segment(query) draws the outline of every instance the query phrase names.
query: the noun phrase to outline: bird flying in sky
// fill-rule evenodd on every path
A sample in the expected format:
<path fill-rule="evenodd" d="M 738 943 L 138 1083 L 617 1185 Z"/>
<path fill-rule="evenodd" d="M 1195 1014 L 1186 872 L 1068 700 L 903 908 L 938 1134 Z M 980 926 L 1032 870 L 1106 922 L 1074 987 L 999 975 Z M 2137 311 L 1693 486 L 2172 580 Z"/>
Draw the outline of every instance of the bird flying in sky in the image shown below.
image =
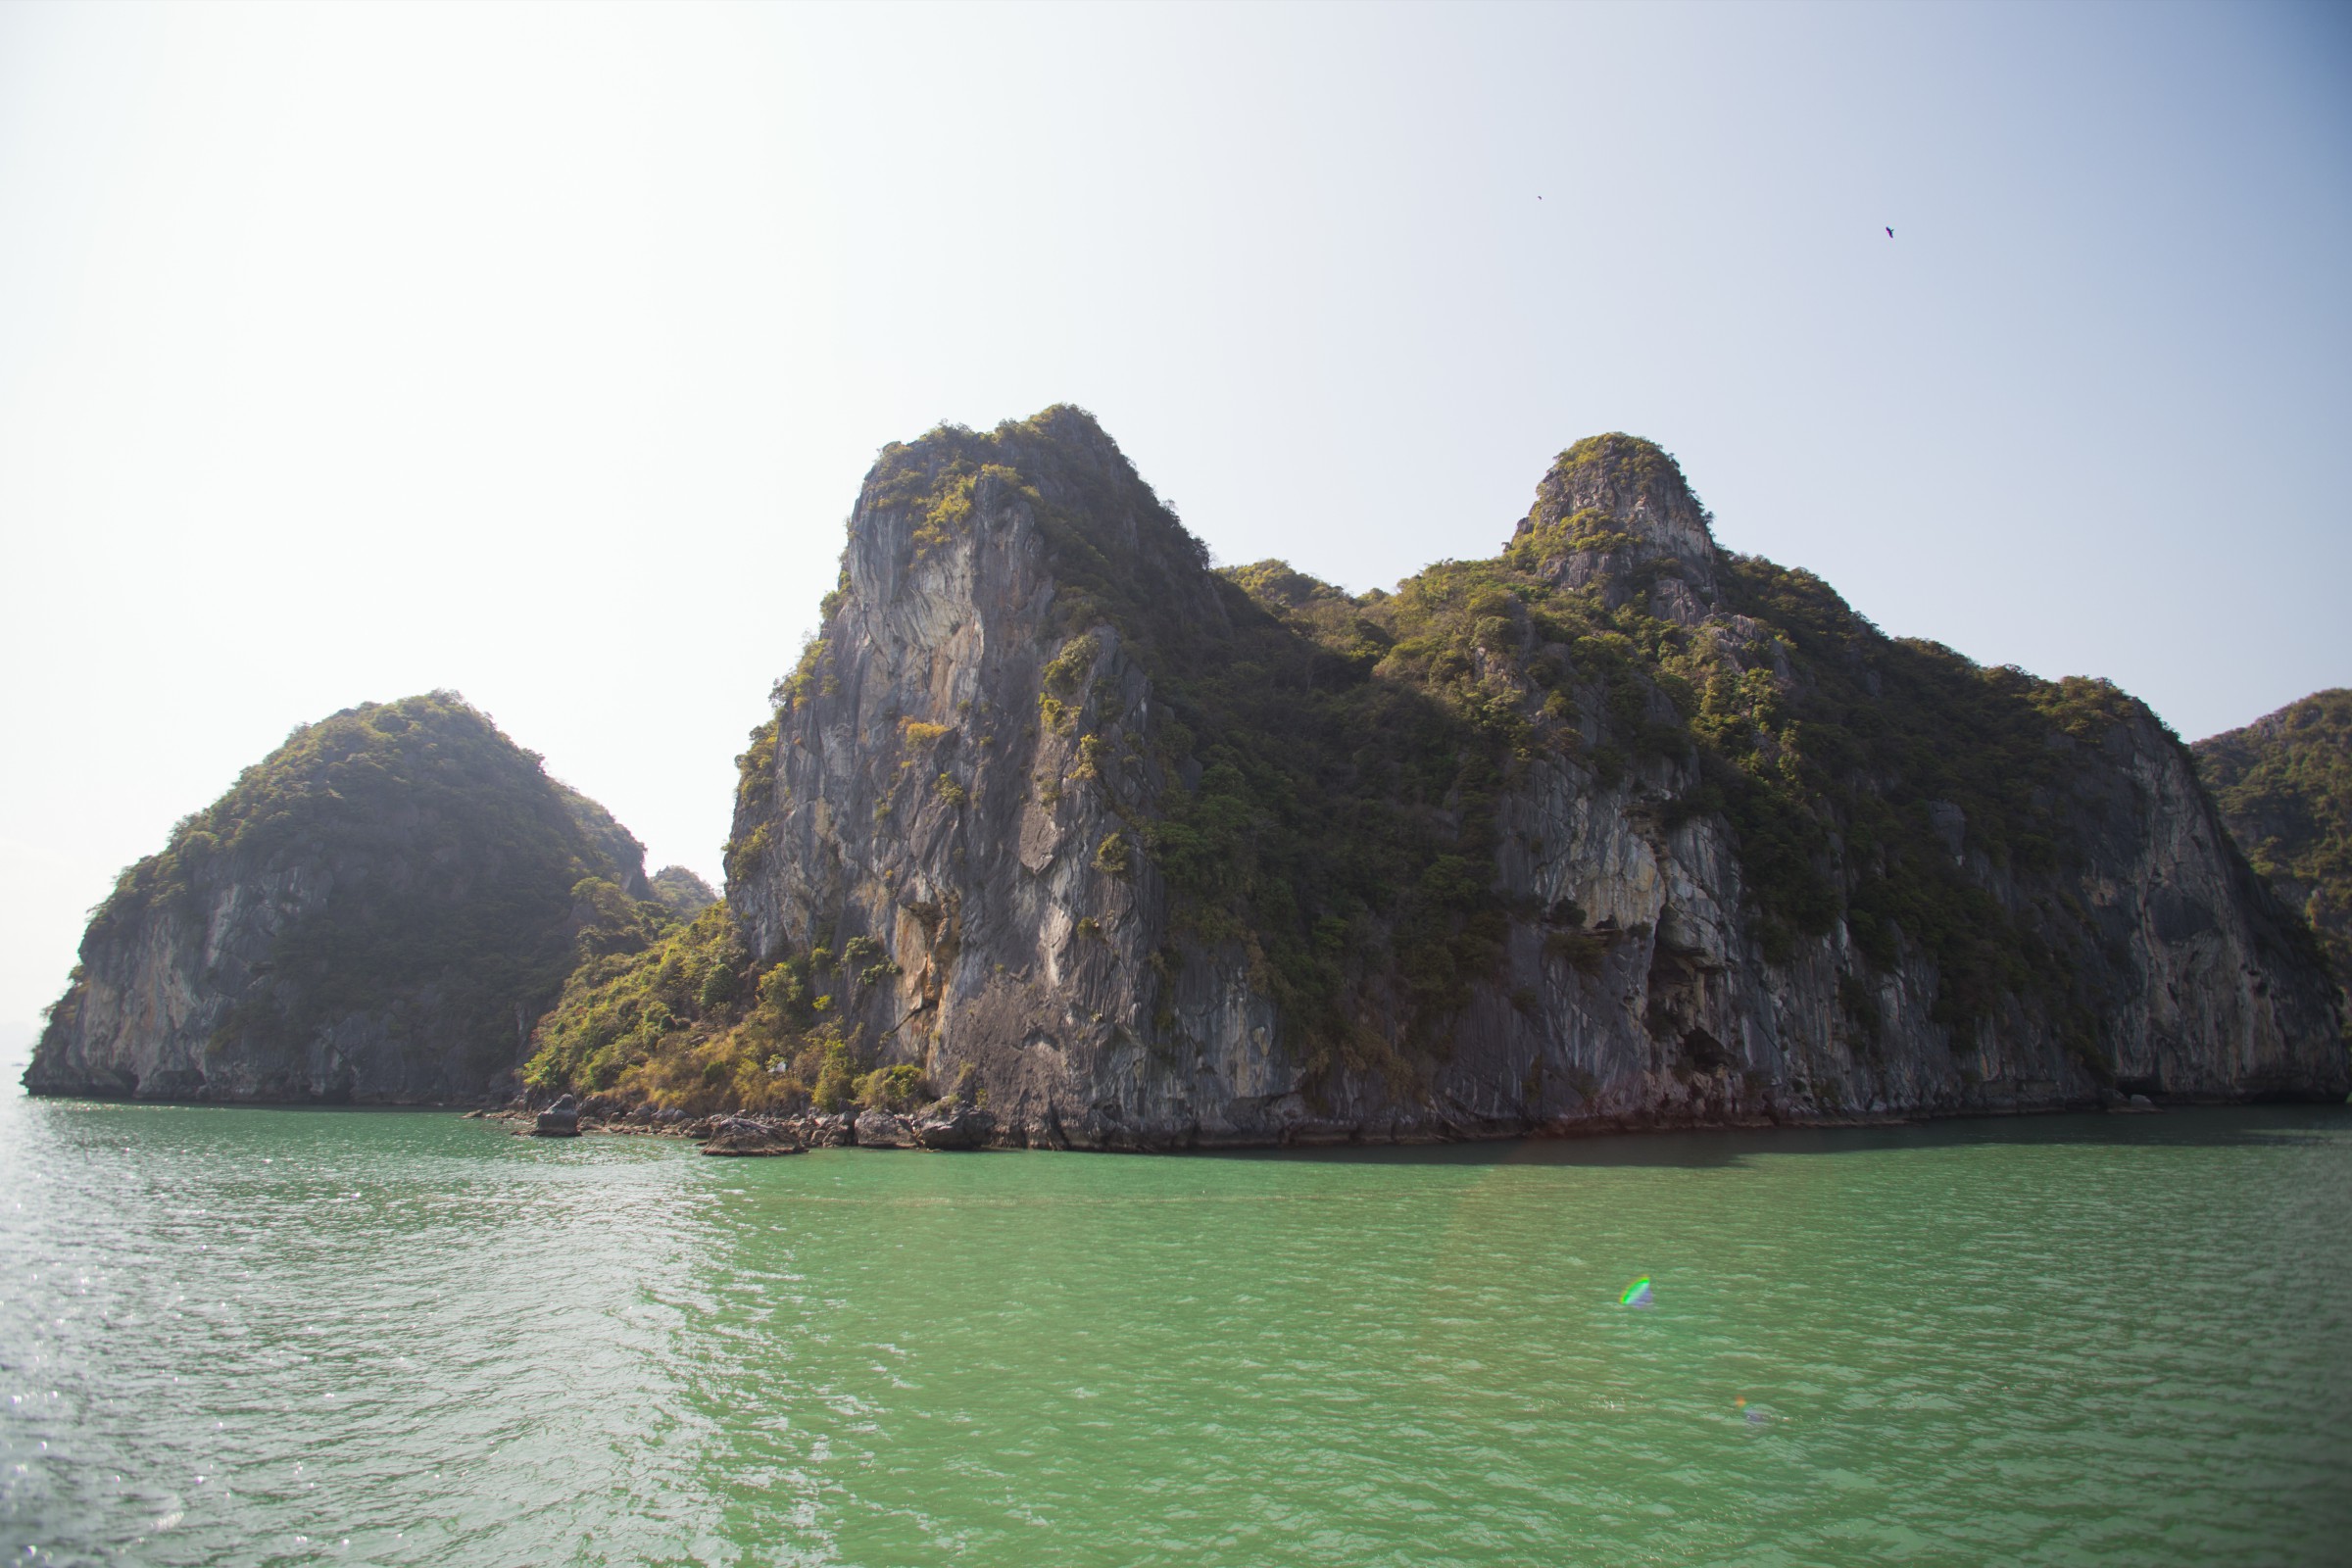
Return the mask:
<path fill-rule="evenodd" d="M 1887 237 L 1892 238 L 1894 233 L 1891 226 L 1887 226 L 1886 230 Z"/>

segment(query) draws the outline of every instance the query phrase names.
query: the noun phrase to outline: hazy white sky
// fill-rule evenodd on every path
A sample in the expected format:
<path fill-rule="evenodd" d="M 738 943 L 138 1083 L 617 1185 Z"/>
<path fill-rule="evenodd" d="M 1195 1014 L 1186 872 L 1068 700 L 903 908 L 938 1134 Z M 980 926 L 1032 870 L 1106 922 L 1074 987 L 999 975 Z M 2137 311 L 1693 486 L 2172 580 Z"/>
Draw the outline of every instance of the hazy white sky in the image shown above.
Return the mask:
<path fill-rule="evenodd" d="M 1089 406 L 1224 561 L 1276 556 L 1358 589 L 1498 545 L 1553 452 L 1583 434 L 1623 427 L 1677 451 L 1730 546 L 1815 568 L 1891 633 L 1937 637 L 1985 662 L 2113 676 L 2195 737 L 2352 677 L 2343 587 L 2352 574 L 2352 26 L 2345 7 L 47 7 L 0 6 L 0 1034 L 29 1034 L 111 878 L 301 722 L 358 701 L 456 686 L 671 859 L 716 876 L 736 753 L 833 578 L 843 517 L 875 448 L 945 418 L 983 426 L 1064 399 Z"/>

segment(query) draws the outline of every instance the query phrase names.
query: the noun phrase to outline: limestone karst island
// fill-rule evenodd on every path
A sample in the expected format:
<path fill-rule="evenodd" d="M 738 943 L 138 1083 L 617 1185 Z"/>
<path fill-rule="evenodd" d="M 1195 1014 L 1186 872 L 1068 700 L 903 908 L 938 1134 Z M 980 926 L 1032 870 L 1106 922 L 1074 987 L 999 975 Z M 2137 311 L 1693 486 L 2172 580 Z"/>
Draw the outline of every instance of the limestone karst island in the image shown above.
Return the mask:
<path fill-rule="evenodd" d="M 723 899 L 676 868 L 649 878 L 635 839 L 451 692 L 356 706 L 301 729 L 127 872 L 96 911 L 24 1080 L 32 1093 L 172 1101 L 473 1104 L 592 1127 L 687 1129 L 769 1149 L 851 1142 L 1118 1150 L 1492 1138 L 1621 1128 L 1795 1123 L 2179 1102 L 2344 1098 L 2350 1088 L 2339 987 L 2352 873 L 2341 858 L 2348 695 L 2330 692 L 2193 750 L 2115 686 L 1979 666 L 1936 644 L 1889 639 L 1808 571 L 1723 551 L 1676 462 L 1649 440 L 1601 434 L 1563 451 L 1498 552 L 1354 597 L 1277 560 L 1219 570 L 1089 415 L 1060 406 L 985 433 L 949 427 L 884 450 L 858 496 L 824 619 L 742 755 Z"/>

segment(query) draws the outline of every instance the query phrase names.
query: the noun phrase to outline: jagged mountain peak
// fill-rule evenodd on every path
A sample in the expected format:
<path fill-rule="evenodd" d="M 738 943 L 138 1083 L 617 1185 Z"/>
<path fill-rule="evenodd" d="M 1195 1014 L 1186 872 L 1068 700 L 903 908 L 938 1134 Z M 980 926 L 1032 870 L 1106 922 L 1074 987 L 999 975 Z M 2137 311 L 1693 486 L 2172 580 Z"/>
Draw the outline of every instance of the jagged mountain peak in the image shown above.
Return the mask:
<path fill-rule="evenodd" d="M 2325 981 L 2224 839 L 2182 759 L 2138 706 L 2097 682 L 2045 683 L 1880 636 L 1812 575 L 1714 549 L 1707 518 L 1674 460 L 1654 443 L 1612 432 L 1562 452 L 1512 545 L 1492 561 L 1443 561 L 1386 593 L 1350 596 L 1277 560 L 1208 571 L 1201 550 L 1088 416 L 1061 408 L 983 433 L 948 427 L 883 454 L 853 519 L 844 588 L 743 760 L 726 903 L 769 1007 L 733 1038 L 760 1093 L 839 1103 L 849 1071 L 897 1071 L 980 1099 L 1005 1141 L 1102 1147 L 1495 1132 L 1550 1126 L 2093 1103 L 2125 1092 L 2337 1094 L 2345 1071 Z"/>
<path fill-rule="evenodd" d="M 1582 439 L 1561 453 L 1538 486 L 1534 507 L 1513 532 L 1514 545 L 1531 540 L 1571 585 L 1581 585 L 1610 557 L 1626 568 L 1665 558 L 1680 563 L 1683 577 L 1707 598 L 1712 596 L 1717 556 L 1708 518 L 1675 458 L 1653 441 L 1620 432 L 1610 432 Z"/>
<path fill-rule="evenodd" d="M 1228 624 L 1228 589 L 1209 571 L 1207 548 L 1182 525 L 1091 414 L 1065 403 L 987 431 L 943 424 L 913 442 L 885 446 L 867 476 L 852 516 L 840 589 L 825 607 L 824 647 L 859 637 L 928 642 L 990 619 L 956 621 L 976 593 L 994 609 L 1025 615 L 1051 607 L 1054 626 L 1078 632 L 1107 621 L 1146 643 L 1173 643 Z"/>
<path fill-rule="evenodd" d="M 1593 507 L 1627 522 L 1639 521 L 1707 536 L 1707 519 L 1677 460 L 1654 441 L 1621 432 L 1609 432 L 1581 439 L 1562 452 L 1540 484 L 1534 521 L 1555 521 Z"/>
<path fill-rule="evenodd" d="M 1055 404 L 1023 420 L 1006 419 L 988 431 L 944 422 L 912 441 L 886 444 L 866 476 L 853 527 L 859 517 L 894 509 L 920 495 L 927 496 L 935 523 L 954 520 L 957 499 L 970 500 L 970 492 L 943 497 L 935 493 L 941 482 L 963 478 L 1031 488 L 1061 505 L 1102 501 L 1111 492 L 1126 504 L 1172 518 L 1117 444 L 1090 412 L 1071 404 Z"/>

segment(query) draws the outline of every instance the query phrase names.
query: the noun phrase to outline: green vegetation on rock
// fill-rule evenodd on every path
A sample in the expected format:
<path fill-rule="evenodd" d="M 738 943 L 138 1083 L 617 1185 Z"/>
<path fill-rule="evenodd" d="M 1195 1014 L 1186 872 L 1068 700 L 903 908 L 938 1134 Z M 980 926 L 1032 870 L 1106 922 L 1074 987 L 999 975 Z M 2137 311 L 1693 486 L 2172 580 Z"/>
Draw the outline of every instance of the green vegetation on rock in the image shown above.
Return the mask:
<path fill-rule="evenodd" d="M 1634 789 L 1662 832 L 1704 814 L 1729 822 L 1763 956 L 1777 962 L 1844 922 L 1864 956 L 1890 969 L 1906 937 L 1936 957 L 1941 977 L 1937 1015 L 1957 1026 L 1975 1022 L 2006 992 L 2038 992 L 2063 1004 L 2086 1037 L 2091 998 L 2074 996 L 2072 953 L 2088 938 L 2053 897 L 2016 917 L 1968 875 L 1936 820 L 1965 825 L 1965 849 L 2003 868 L 2049 869 L 2080 825 L 2070 814 L 2082 748 L 2137 707 L 2101 681 L 2041 682 L 2013 669 L 1983 669 L 1939 645 L 1886 639 L 1814 576 L 1751 558 L 1721 558 L 1717 616 L 1690 626 L 1654 613 L 1644 591 L 1672 561 L 1647 563 L 1632 588 L 1607 564 L 1574 589 L 1544 569 L 1546 544 L 1617 552 L 1624 534 L 1587 532 L 1523 539 L 1494 561 L 1441 563 L 1388 593 L 1351 598 L 1271 562 L 1229 572 L 1291 636 L 1291 681 L 1266 687 L 1256 730 L 1309 779 L 1258 795 L 1256 821 L 1296 799 L 1315 802 L 1283 838 L 1310 865 L 1284 880 L 1323 892 L 1328 869 L 1357 861 L 1360 831 L 1401 801 L 1443 802 L 1460 825 L 1448 856 L 1427 841 L 1413 882 L 1390 868 L 1348 889 L 1362 907 L 1403 909 L 1406 973 L 1425 1002 L 1446 1004 L 1496 920 L 1488 865 L 1493 801 L 1545 755 L 1568 760 L 1599 786 Z M 1554 942 L 1593 945 L 1579 916 L 1564 910 Z M 1413 775 L 1410 762 L 1447 760 L 1455 768 Z M 1452 939 L 1442 951 L 1429 942 L 1434 914 Z M 1331 738 L 1315 752 L 1292 744 L 1298 734 Z M 1328 896 L 1302 913 L 1319 921 L 1334 909 Z M 1234 849 L 1228 834 L 1203 868 Z"/>
<path fill-rule="evenodd" d="M 212 940 L 235 942 L 258 899 L 281 911 L 256 930 L 274 931 L 206 1044 L 210 1059 L 296 1062 L 318 1032 L 363 1017 L 395 1034 L 424 1029 L 431 1051 L 496 1068 L 512 1066 L 521 1025 L 553 1000 L 576 957 L 574 939 L 590 903 L 635 907 L 618 884 L 641 879 L 633 841 L 600 807 L 547 777 L 537 756 L 514 745 L 483 714 L 450 692 L 360 706 L 299 728 L 211 806 L 179 821 L 165 849 L 128 868 L 92 917 L 71 990 L 52 1012 L 53 1030 L 74 1020 L 93 966 L 120 961 L 141 942 L 204 943 L 205 921 L 224 922 Z M 443 1092 L 480 1090 L 477 1078 Z"/>
<path fill-rule="evenodd" d="M 866 502 L 917 514 L 916 552 L 938 549 L 969 522 L 985 486 L 1027 504 L 1044 541 L 1056 591 L 1051 617 L 1056 639 L 1042 667 L 1036 720 L 1043 729 L 1076 736 L 1081 761 L 1069 778 L 1041 781 L 1047 800 L 1071 787 L 1098 788 L 1134 825 L 1094 848 L 1096 868 L 1119 876 L 1147 858 L 1167 882 L 1174 938 L 1199 950 L 1238 944 L 1280 1004 L 1286 1028 L 1313 1062 L 1410 1070 L 1369 1017 L 1401 1008 L 1426 1033 L 1498 956 L 1502 918 L 1490 897 L 1496 795 L 1512 726 L 1483 705 L 1435 701 L 1412 681 L 1370 678 L 1394 637 L 1360 613 L 1342 614 L 1338 646 L 1325 647 L 1313 611 L 1260 605 L 1244 582 L 1207 573 L 1205 550 L 1133 474 L 1087 415 L 1062 407 L 987 433 L 950 427 L 883 452 Z M 1144 739 L 1150 755 L 1116 756 L 1102 728 L 1120 718 L 1114 695 L 1083 687 L 1102 649 L 1094 632 L 1106 624 L 1151 678 L 1159 714 Z M 783 711 L 827 690 L 830 643 L 819 637 L 774 693 Z M 776 725 L 757 729 L 741 761 L 743 799 L 757 800 L 772 785 Z M 764 846 L 762 825 L 730 847 L 730 874 L 741 874 Z M 1138 808 L 1137 767 L 1149 761 L 1158 777 L 1151 806 Z"/>
<path fill-rule="evenodd" d="M 2192 747 L 2201 773 L 2230 830 L 2256 871 L 2308 918 L 2340 985 L 2352 985 L 2352 690 L 2337 688 L 2315 693 L 2245 727 L 2202 740 Z"/>
<path fill-rule="evenodd" d="M 1135 828 L 1098 852 L 1099 868 L 1124 871 L 1140 854 L 1168 883 L 1172 932 L 1182 945 L 1242 948 L 1310 1065 L 1377 1066 L 1402 1078 L 1502 954 L 1509 907 L 1496 895 L 1499 803 L 1541 764 L 1566 764 L 1591 788 L 1629 790 L 1658 833 L 1713 816 L 1730 826 L 1760 953 L 1778 963 L 1843 924 L 1867 964 L 1891 969 L 1907 942 L 1936 962 L 1938 1018 L 1966 1030 L 2011 994 L 2036 997 L 2087 1053 L 2101 1000 L 2082 960 L 2095 941 L 2086 913 L 2056 887 L 2004 905 L 1971 864 L 2032 876 L 2077 859 L 2103 808 L 2078 788 L 2104 733 L 2147 712 L 2107 683 L 1983 668 L 1938 644 L 1886 638 L 1813 574 L 1712 551 L 1694 519 L 1688 539 L 1714 563 L 1701 607 L 1672 550 L 1642 548 L 1635 522 L 1592 507 L 1535 516 L 1495 559 L 1441 562 L 1396 588 L 1353 596 L 1273 560 L 1203 576 L 1204 549 L 1124 466 L 1091 458 L 1108 440 L 1077 411 L 1060 409 L 985 433 L 949 427 L 884 453 L 868 500 L 919 513 L 918 551 L 937 549 L 972 516 L 985 486 L 1017 495 L 1036 516 L 1057 590 L 1037 705 L 1042 727 L 1079 735 L 1080 766 L 1043 790 L 1099 787 Z M 1701 518 L 1671 457 L 1646 440 L 1610 434 L 1563 452 L 1542 494 L 1553 499 L 1603 480 L 1644 507 Z M 1096 730 L 1125 716 L 1080 688 L 1106 624 L 1152 680 L 1155 710 L 1139 756 L 1121 759 Z M 1613 938 L 1566 909 L 1545 911 L 1554 949 L 1592 965 Z M 831 678 L 822 639 L 776 692 L 787 710 Z M 776 737 L 771 722 L 742 759 L 746 794 L 766 787 Z M 1404 1018 L 1405 1052 L 1392 1049 L 1384 1020 Z M 1860 1023 L 1869 993 L 1858 982 L 1845 988 Z"/>
<path fill-rule="evenodd" d="M 690 919 L 718 901 L 718 896 L 702 877 L 686 867 L 672 865 L 663 867 L 648 879 L 652 897 L 680 918 Z"/>
<path fill-rule="evenodd" d="M 875 943 L 854 938 L 837 956 L 824 946 L 762 963 L 755 958 L 725 905 L 711 905 L 687 921 L 613 936 L 609 925 L 582 935 L 582 960 L 534 1032 L 524 1081 L 536 1090 L 605 1097 L 610 1103 L 681 1109 L 697 1115 L 723 1109 L 834 1112 L 868 1106 L 901 1109 L 931 1097 L 917 1069 L 876 1067 L 872 1048 L 838 1021 L 844 1005 L 864 987 L 886 979 Z"/>

